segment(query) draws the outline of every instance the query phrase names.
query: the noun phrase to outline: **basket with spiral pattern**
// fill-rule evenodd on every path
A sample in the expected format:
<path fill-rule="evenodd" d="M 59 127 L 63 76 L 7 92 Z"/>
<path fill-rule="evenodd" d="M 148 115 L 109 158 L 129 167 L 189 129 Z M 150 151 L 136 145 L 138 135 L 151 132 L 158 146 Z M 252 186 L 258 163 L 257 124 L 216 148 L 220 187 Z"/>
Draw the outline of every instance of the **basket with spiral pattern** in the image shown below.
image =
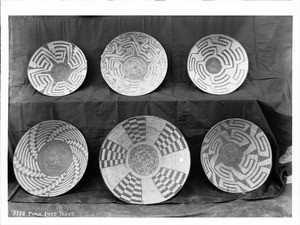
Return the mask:
<path fill-rule="evenodd" d="M 150 35 L 139 32 L 128 32 L 120 35 L 113 39 L 106 47 L 101 57 L 101 72 L 104 79 L 109 86 L 115 91 L 121 94 L 129 96 L 136 96 L 148 94 L 157 88 L 162 82 L 166 74 L 168 62 L 166 52 L 160 43 Z"/>
<path fill-rule="evenodd" d="M 117 125 L 107 136 L 102 145 L 99 156 L 99 163 L 102 176 L 107 186 L 114 195 L 121 200 L 128 203 L 139 204 L 152 204 L 162 202 L 167 200 L 174 196 L 183 186 L 189 173 L 190 167 L 190 155 L 188 146 L 181 132 L 173 125 L 167 121 L 157 117 L 151 116 L 137 116 L 128 119 Z"/>
<path fill-rule="evenodd" d="M 28 69 L 28 77 L 32 85 L 35 89 L 43 94 L 50 96 L 62 96 L 67 95 L 73 92 L 80 87 L 84 80 L 86 76 L 87 70 L 87 61 L 81 49 L 72 43 L 65 41 L 54 41 L 46 44 L 41 47 L 34 53 L 29 62 Z"/>
<path fill-rule="evenodd" d="M 16 148 L 13 159 L 14 173 L 20 185 L 28 192 L 33 195 L 44 197 L 51 197 L 60 195 L 72 189 L 82 177 L 86 169 L 88 160 L 88 151 L 86 142 L 79 130 L 70 124 L 62 121 L 54 120 L 50 120 L 39 123 L 31 128 L 23 135 Z"/>
<path fill-rule="evenodd" d="M 244 81 L 247 75 L 248 69 L 248 59 L 246 51 L 240 43 L 231 37 L 221 34 L 213 34 L 202 38 L 193 46 L 189 54 L 187 65 L 188 73 L 193 83 L 201 90 L 211 94 L 221 95 L 230 93 L 236 90 Z"/>
<path fill-rule="evenodd" d="M 258 126 L 251 122 L 243 119 L 235 118 L 227 119 L 218 123 L 209 130 L 203 141 L 201 149 L 201 163 L 204 171 L 209 180 L 218 188 L 226 192 L 235 193 L 244 193 L 252 191 L 260 187 L 266 180 L 270 173 L 272 165 L 272 151 L 268 140 L 265 134 Z"/>

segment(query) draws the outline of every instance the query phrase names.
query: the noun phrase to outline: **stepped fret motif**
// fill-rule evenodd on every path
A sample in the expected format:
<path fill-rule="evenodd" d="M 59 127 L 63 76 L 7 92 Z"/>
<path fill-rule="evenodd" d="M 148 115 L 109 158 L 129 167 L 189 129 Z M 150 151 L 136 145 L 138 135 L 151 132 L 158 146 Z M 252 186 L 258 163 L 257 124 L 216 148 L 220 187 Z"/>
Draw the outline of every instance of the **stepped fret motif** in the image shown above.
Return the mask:
<path fill-rule="evenodd" d="M 214 35 L 209 35 L 199 40 L 193 47 L 190 52 L 188 59 L 188 72 L 191 79 L 198 88 L 208 93 L 221 95 L 222 94 L 227 94 L 237 89 L 243 82 L 247 76 L 248 68 L 248 59 L 246 51 L 241 44 L 229 36 L 218 34 L 212 34 Z"/>
<path fill-rule="evenodd" d="M 165 51 L 159 42 L 152 37 L 146 34 L 138 32 L 128 32 L 115 37 L 106 47 L 101 58 L 101 72 L 104 79 L 113 90 L 123 95 L 134 96 L 143 95 L 153 91 L 162 83 L 167 71 L 167 57 Z"/>
<path fill-rule="evenodd" d="M 35 89 L 44 94 L 50 96 L 61 96 L 69 94 L 75 91 L 83 82 L 85 78 L 87 70 L 87 62 L 85 57 L 82 51 L 75 45 L 71 43 L 64 41 L 55 41 L 47 44 L 38 49 L 31 58 L 28 67 L 28 77 L 31 83 Z"/>
<path fill-rule="evenodd" d="M 204 139 L 201 150 L 201 161 L 204 171 L 211 182 L 220 189 L 227 192 L 242 193 L 251 191 L 262 185 L 266 180 L 271 170 L 272 162 L 272 154 L 270 145 L 266 136 L 262 130 L 252 122 L 241 119 L 229 119 L 222 121 L 209 130 Z"/>

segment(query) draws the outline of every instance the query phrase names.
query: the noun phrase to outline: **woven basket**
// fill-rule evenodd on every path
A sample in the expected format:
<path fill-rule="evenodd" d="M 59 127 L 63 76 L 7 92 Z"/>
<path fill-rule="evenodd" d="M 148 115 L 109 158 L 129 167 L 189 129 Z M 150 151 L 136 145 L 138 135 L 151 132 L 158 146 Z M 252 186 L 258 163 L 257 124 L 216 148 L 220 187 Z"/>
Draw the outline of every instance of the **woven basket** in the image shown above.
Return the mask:
<path fill-rule="evenodd" d="M 159 203 L 168 200 L 178 192 L 183 186 L 189 173 L 190 167 L 190 155 L 188 146 L 182 134 L 175 126 L 163 119 L 152 116 L 137 116 L 128 119 L 117 125 L 107 136 L 102 145 L 99 156 L 99 163 L 102 176 L 107 186 L 114 195 L 121 200 L 128 203 L 139 204 L 150 204 Z"/>
<path fill-rule="evenodd" d="M 162 82 L 166 74 L 168 65 L 166 52 L 160 43 L 151 36 L 140 32 L 128 32 L 120 35 L 113 39 L 106 47 L 101 57 L 101 72 L 104 79 L 113 90 L 120 94 L 130 96 L 136 96 L 148 94 L 157 88 Z"/>
<path fill-rule="evenodd" d="M 206 175 L 212 184 L 223 191 L 233 193 L 244 193 L 252 191 L 260 187 L 267 179 L 271 170 L 272 164 L 272 151 L 268 140 L 265 134 L 258 126 L 251 122 L 243 119 L 236 118 L 232 118 L 220 122 L 211 128 L 204 138 L 201 149 L 201 164 Z"/>
<path fill-rule="evenodd" d="M 62 96 L 67 95 L 73 92 L 80 87 L 84 80 L 86 76 L 87 70 L 87 61 L 83 53 L 77 46 L 72 43 L 65 41 L 53 41 L 42 46 L 34 53 L 29 62 L 28 69 L 28 77 L 33 87 L 38 91 L 43 94 L 50 96 Z"/>
<path fill-rule="evenodd" d="M 187 67 L 190 78 L 197 87 L 203 91 L 212 94 L 221 95 L 230 93 L 236 90 L 244 81 L 247 75 L 248 69 L 248 59 L 246 51 L 240 43 L 231 37 L 221 34 L 212 34 L 200 39 L 192 48 L 188 57 Z"/>
<path fill-rule="evenodd" d="M 88 160 L 88 151 L 86 142 L 79 130 L 70 124 L 62 121 L 54 120 L 50 120 L 39 123 L 31 128 L 23 135 L 16 148 L 13 160 L 14 173 L 19 183 L 23 188 L 26 191 L 33 195 L 45 197 L 51 197 L 60 195 L 68 191 L 74 187 L 84 174 Z"/>

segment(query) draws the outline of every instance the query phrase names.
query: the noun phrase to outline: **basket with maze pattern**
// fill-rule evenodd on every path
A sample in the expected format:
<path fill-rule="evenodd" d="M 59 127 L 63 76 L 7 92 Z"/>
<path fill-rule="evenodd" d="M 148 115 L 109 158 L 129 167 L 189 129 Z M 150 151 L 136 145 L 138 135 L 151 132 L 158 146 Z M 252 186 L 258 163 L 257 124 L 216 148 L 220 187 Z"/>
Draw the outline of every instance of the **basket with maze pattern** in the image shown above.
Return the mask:
<path fill-rule="evenodd" d="M 157 117 L 151 116 L 137 116 L 128 119 L 117 125 L 107 136 L 102 145 L 99 156 L 99 163 L 102 176 L 106 184 L 110 190 L 116 197 L 125 202 L 135 204 L 153 204 L 162 202 L 167 200 L 174 196 L 183 186 L 189 173 L 190 167 L 190 155 L 188 145 L 180 131 L 173 125 L 167 121 Z"/>
<path fill-rule="evenodd" d="M 34 53 L 29 62 L 28 69 L 28 77 L 30 82 L 35 89 L 41 93 L 50 96 L 62 96 L 70 94 L 79 88 L 83 82 L 86 76 L 87 70 L 87 61 L 81 49 L 72 43 L 65 41 L 54 41 L 46 44 L 41 47 Z"/>
<path fill-rule="evenodd" d="M 79 130 L 70 124 L 59 120 L 49 120 L 37 124 L 28 130 L 22 137 L 18 144 L 14 153 L 13 161 L 14 173 L 19 183 L 23 188 L 26 191 L 35 196 L 48 197 L 58 196 L 72 189 L 82 177 L 86 169 L 88 160 L 88 151 L 86 142 Z"/>
<path fill-rule="evenodd" d="M 200 89 L 205 92 L 212 94 L 221 95 L 230 93 L 236 90 L 244 81 L 247 75 L 248 69 L 248 57 L 246 51 L 240 43 L 231 37 L 221 34 L 213 34 L 204 37 L 197 42 L 192 48 L 188 56 L 187 67 L 188 73 L 193 83 Z"/>
<path fill-rule="evenodd" d="M 267 179 L 270 173 L 272 165 L 272 151 L 268 140 L 265 134 L 258 126 L 251 122 L 243 119 L 235 118 L 224 120 L 218 123 L 209 130 L 204 139 L 201 148 L 201 163 L 204 171 L 210 182 L 223 191 L 233 193 L 244 193 L 252 191 L 260 187 Z"/>
<path fill-rule="evenodd" d="M 163 81 L 167 71 L 168 62 L 166 52 L 160 43 L 150 35 L 139 32 L 128 32 L 120 35 L 113 39 L 106 47 L 101 57 L 101 72 L 104 79 L 111 89 L 122 95 L 133 96 L 145 95 L 155 90 Z"/>

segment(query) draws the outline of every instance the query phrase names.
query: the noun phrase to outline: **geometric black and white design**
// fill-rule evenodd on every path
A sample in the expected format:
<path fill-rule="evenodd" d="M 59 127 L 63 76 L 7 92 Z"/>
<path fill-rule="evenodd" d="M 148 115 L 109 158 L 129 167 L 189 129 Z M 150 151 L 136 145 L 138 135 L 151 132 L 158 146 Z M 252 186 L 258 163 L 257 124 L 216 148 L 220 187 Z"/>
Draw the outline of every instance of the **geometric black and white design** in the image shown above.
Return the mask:
<path fill-rule="evenodd" d="M 119 165 L 119 164 L 123 164 L 125 163 L 127 150 L 125 149 L 121 146 L 114 142 L 110 140 L 107 140 L 104 144 L 103 148 L 102 149 L 102 154 L 100 160 L 100 167 L 102 168 Z"/>
<path fill-rule="evenodd" d="M 186 178 L 186 174 L 185 173 L 170 169 L 162 167 L 161 167 L 157 174 L 153 177 L 152 178 L 157 188 L 164 197 L 167 198 L 174 195 L 180 190 L 183 185 Z"/>
<path fill-rule="evenodd" d="M 73 92 L 78 89 L 83 82 L 85 78 L 87 70 L 87 61 L 83 53 L 77 46 L 72 43 L 64 41 L 54 41 L 44 45 L 37 50 L 30 59 L 28 67 L 28 77 L 32 85 L 35 89 L 43 94 L 50 96 L 62 96 L 67 95 Z"/>
<path fill-rule="evenodd" d="M 204 138 L 201 149 L 201 161 L 203 169 L 209 180 L 217 187 L 225 192 L 238 193 L 245 193 L 256 189 L 262 185 L 266 180 L 271 170 L 272 164 L 272 151 L 268 140 L 265 134 L 258 126 L 251 122 L 243 119 L 233 118 L 235 119 L 228 119 L 220 122 L 211 128 Z"/>
<path fill-rule="evenodd" d="M 125 202 L 137 204 L 153 204 L 163 202 L 169 199 L 177 193 L 183 186 L 187 178 L 190 168 L 190 155 L 188 146 L 182 134 L 176 127 L 166 120 L 157 117 L 141 115 L 129 118 L 117 125 L 107 136 L 102 144 L 99 155 L 99 166 L 104 181 L 107 186 L 114 195 Z"/>
<path fill-rule="evenodd" d="M 50 197 L 60 195 L 68 191 L 76 185 L 83 175 L 87 166 L 88 156 L 87 144 L 83 136 L 77 128 L 66 122 L 55 120 L 48 120 L 40 123 L 32 127 L 23 135 L 16 148 L 13 159 L 14 171 L 16 177 L 20 185 L 29 193 L 37 196 Z"/>
<path fill-rule="evenodd" d="M 125 178 L 113 189 L 113 191 L 117 197 L 126 202 L 132 203 L 136 203 L 137 204 L 142 202 L 142 188 L 141 179 L 134 176 L 130 173 L 129 172 Z"/>
<path fill-rule="evenodd" d="M 101 57 L 101 72 L 104 79 L 113 90 L 123 95 L 134 96 L 144 95 L 153 91 L 161 84 L 166 74 L 168 65 L 166 52 L 160 43 L 150 35 L 139 32 L 128 32 L 120 35 L 113 39 L 106 47 Z"/>
<path fill-rule="evenodd" d="M 187 147 L 185 141 L 183 137 L 175 127 L 170 125 L 171 124 L 166 124 L 164 128 L 161 132 L 155 143 L 154 143 L 160 151 L 161 155 L 163 156 L 178 151 L 185 149 Z"/>
<path fill-rule="evenodd" d="M 122 125 L 131 140 L 134 144 L 145 141 L 146 139 L 146 121 L 145 117 L 133 117 L 124 122 Z"/>
<path fill-rule="evenodd" d="M 228 36 L 220 34 L 213 34 L 202 38 L 194 45 L 189 54 L 187 65 L 189 75 L 194 84 L 201 90 L 211 94 L 221 95 L 230 93 L 237 89 L 243 82 L 247 76 L 248 68 L 248 59 L 246 51 L 240 43 L 234 39 Z"/>

